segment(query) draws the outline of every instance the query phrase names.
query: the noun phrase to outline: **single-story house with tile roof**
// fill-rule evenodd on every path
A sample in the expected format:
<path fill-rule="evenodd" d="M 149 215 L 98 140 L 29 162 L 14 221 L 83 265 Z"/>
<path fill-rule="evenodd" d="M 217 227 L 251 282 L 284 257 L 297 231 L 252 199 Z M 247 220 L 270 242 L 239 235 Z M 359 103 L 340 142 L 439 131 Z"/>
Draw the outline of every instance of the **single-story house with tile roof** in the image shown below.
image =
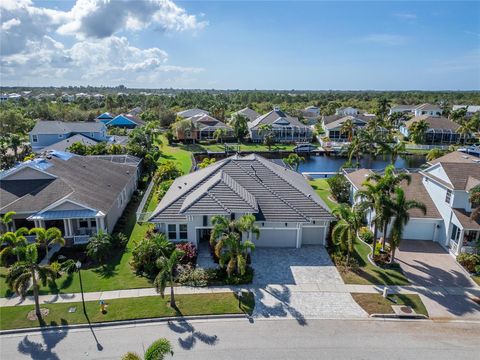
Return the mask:
<path fill-rule="evenodd" d="M 40 227 L 58 227 L 70 245 L 88 242 L 90 235 L 102 231 L 111 233 L 137 186 L 138 170 L 141 160 L 131 156 L 123 162 L 112 160 L 115 156 L 104 158 L 92 156 L 80 156 L 62 152 L 52 151 L 43 156 L 22 163 L 11 169 L 0 173 L 0 216 L 12 210 L 16 213 L 13 218 L 13 229 Z M 125 156 L 120 154 L 120 160 L 124 160 Z"/>
<path fill-rule="evenodd" d="M 253 121 L 261 115 L 257 113 L 257 112 L 247 107 L 233 113 L 232 116 L 237 114 L 245 116 L 248 120 L 249 121 Z"/>
<path fill-rule="evenodd" d="M 233 137 L 233 130 L 230 126 L 215 118 L 209 115 L 205 114 L 200 114 L 192 117 L 184 120 L 186 121 L 190 121 L 192 126 L 192 130 L 188 131 L 183 131 L 179 129 L 175 129 L 175 136 L 178 140 L 182 141 L 187 140 L 195 140 L 200 141 L 205 140 L 214 139 L 214 134 L 216 130 L 221 129 L 225 129 L 226 133 L 225 138 L 229 138 Z"/>
<path fill-rule="evenodd" d="M 307 182 L 302 175 L 270 161 L 258 155 L 253 154 L 243 157 L 237 155 L 221 160 L 207 167 L 176 179 L 148 220 L 171 241 L 189 241 L 198 246 L 202 242 L 209 241 L 212 224 L 211 220 L 213 215 L 222 215 L 234 219 L 246 214 L 253 214 L 260 231 L 259 239 L 253 239 L 257 247 L 300 247 L 306 244 L 325 244 L 331 221 L 335 219 L 325 204 Z"/>
<path fill-rule="evenodd" d="M 420 209 L 411 209 L 409 212 L 410 216 L 410 220 L 404 229 L 403 235 L 403 239 L 412 240 L 433 240 L 436 236 L 437 229 L 442 225 L 443 221 L 438 210 L 423 184 L 422 183 L 423 176 L 419 173 L 410 173 L 411 179 L 410 185 L 404 180 L 400 185 L 403 190 L 407 200 L 415 200 L 420 201 L 426 205 L 427 211 L 425 215 Z M 350 202 L 361 202 L 361 199 L 355 199 L 356 191 L 365 189 L 364 184 L 368 176 L 375 172 L 369 169 L 360 169 L 355 171 L 344 171 L 345 177 L 350 184 Z M 372 228 L 371 221 L 371 214 L 368 214 L 367 220 Z M 378 229 L 380 237 L 382 234 L 380 229 Z M 389 227 L 388 231 L 392 230 Z"/>
<path fill-rule="evenodd" d="M 264 138 L 266 134 L 261 131 L 261 125 L 271 125 L 274 136 L 276 142 L 310 142 L 313 136 L 312 129 L 308 126 L 299 121 L 297 117 L 292 117 L 280 110 L 280 107 L 274 107 L 274 109 L 268 113 L 261 116 L 248 124 L 250 137 L 253 142 L 263 142 Z"/>
<path fill-rule="evenodd" d="M 189 109 L 178 112 L 175 114 L 178 116 L 185 119 L 195 116 L 200 115 L 207 115 L 211 114 L 207 111 L 202 109 L 194 108 L 193 109 Z"/>
<path fill-rule="evenodd" d="M 423 115 L 421 116 L 417 116 L 405 122 L 399 129 L 402 134 L 407 137 L 410 135 L 409 130 L 414 123 L 423 120 L 427 123 L 429 127 L 425 135 L 425 144 L 452 143 L 457 143 L 460 139 L 460 135 L 457 131 L 460 126 L 456 123 L 444 117 L 435 117 L 427 115 Z M 468 139 L 471 136 L 467 136 Z"/>
<path fill-rule="evenodd" d="M 112 119 L 108 120 L 102 120 L 102 122 L 104 122 L 107 127 L 116 127 L 121 128 L 132 129 L 138 126 L 142 126 L 146 123 L 144 121 L 133 115 L 129 114 L 121 114 L 119 115 L 118 115 Z"/>
<path fill-rule="evenodd" d="M 50 146 L 78 134 L 82 135 L 95 141 L 107 141 L 108 139 L 106 126 L 101 122 L 72 122 L 52 121 L 38 120 L 33 128 L 29 133 L 30 142 L 33 150 L 37 152 L 48 146 Z"/>

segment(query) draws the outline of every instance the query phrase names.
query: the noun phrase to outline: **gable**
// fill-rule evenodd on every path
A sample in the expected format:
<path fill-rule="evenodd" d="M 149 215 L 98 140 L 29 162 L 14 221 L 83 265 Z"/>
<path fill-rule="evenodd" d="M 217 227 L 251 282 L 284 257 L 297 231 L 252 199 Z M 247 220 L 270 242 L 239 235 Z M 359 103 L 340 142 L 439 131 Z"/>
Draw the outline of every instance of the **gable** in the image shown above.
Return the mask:
<path fill-rule="evenodd" d="M 1 180 L 7 180 L 11 181 L 16 180 L 45 180 L 54 179 L 54 176 L 40 170 L 33 168 L 29 166 L 24 167 L 7 175 Z"/>
<path fill-rule="evenodd" d="M 52 211 L 61 211 L 80 210 L 84 210 L 88 209 L 88 208 L 75 203 L 68 200 L 65 200 L 65 201 L 61 203 L 56 206 L 52 207 L 47 210 Z"/>
<path fill-rule="evenodd" d="M 453 185 L 447 174 L 443 168 L 440 164 L 436 165 L 435 165 L 430 168 L 425 170 L 425 173 L 433 176 L 449 184 Z"/>

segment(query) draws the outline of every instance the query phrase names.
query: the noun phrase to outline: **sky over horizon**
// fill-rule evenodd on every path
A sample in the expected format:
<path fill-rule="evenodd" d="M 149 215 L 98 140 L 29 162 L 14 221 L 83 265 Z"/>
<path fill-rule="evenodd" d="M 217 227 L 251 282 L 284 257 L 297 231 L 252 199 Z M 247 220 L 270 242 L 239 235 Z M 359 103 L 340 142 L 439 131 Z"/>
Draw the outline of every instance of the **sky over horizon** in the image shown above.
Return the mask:
<path fill-rule="evenodd" d="M 480 1 L 444 1 L 352 1 L 260 1 L 84 0 L 60 1 L 0 0 L 0 83 L 5 86 L 66 86 L 73 85 L 116 86 L 122 84 L 128 87 L 149 88 L 252 89 L 344 90 L 480 90 Z"/>

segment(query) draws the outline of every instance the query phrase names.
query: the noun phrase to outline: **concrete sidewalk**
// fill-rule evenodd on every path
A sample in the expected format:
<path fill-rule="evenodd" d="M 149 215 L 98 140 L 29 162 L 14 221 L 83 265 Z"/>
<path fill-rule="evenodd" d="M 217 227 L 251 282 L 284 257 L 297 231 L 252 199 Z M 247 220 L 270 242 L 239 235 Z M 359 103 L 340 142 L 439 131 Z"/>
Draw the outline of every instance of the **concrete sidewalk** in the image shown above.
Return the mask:
<path fill-rule="evenodd" d="M 244 286 L 193 287 L 180 286 L 175 288 L 175 294 L 199 294 L 214 293 L 233 292 L 241 290 L 249 290 L 255 292 L 259 290 L 278 291 L 288 290 L 290 292 L 331 293 L 383 293 L 384 288 L 387 287 L 389 293 L 410 294 L 444 296 L 454 295 L 467 296 L 471 298 L 476 297 L 480 297 L 480 288 L 446 287 L 402 286 L 364 285 L 340 284 L 322 284 L 315 283 L 311 284 L 289 285 L 269 285 L 261 287 L 248 285 Z M 84 293 L 85 301 L 94 301 L 141 297 L 148 296 L 160 296 L 154 288 L 142 288 L 140 289 L 115 290 L 100 292 L 90 292 Z M 40 303 L 45 304 L 64 303 L 79 302 L 82 300 L 81 293 L 71 293 L 69 294 L 43 295 L 39 297 Z M 18 296 L 13 296 L 9 298 L 0 298 L 0 307 L 33 305 L 34 301 L 33 296 L 29 296 L 24 299 Z"/>

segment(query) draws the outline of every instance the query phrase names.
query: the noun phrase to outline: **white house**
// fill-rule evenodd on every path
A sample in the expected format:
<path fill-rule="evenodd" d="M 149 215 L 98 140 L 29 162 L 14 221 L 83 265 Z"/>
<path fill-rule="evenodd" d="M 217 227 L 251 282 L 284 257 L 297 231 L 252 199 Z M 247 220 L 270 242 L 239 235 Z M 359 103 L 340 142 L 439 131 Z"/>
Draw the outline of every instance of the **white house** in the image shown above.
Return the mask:
<path fill-rule="evenodd" d="M 425 103 L 418 106 L 414 109 L 414 113 L 416 117 L 424 115 L 427 115 L 433 117 L 437 117 L 441 116 L 443 111 L 441 107 L 437 105 L 427 104 L 429 103 Z"/>
<path fill-rule="evenodd" d="M 425 215 L 417 209 L 410 210 L 411 218 L 404 230 L 403 239 L 414 240 L 428 240 L 437 242 L 455 256 L 462 252 L 473 252 L 477 241 L 480 236 L 480 225 L 479 221 L 470 217 L 472 210 L 471 203 L 469 199 L 469 191 L 480 184 L 480 158 L 463 154 L 459 152 L 454 152 L 437 159 L 429 163 L 429 167 L 417 173 L 411 173 L 412 180 L 410 186 L 405 183 L 400 184 L 404 190 L 407 199 L 414 199 L 422 202 L 428 207 Z M 351 185 L 350 197 L 352 201 L 356 192 L 361 189 L 363 183 L 372 170 L 362 169 L 352 172 L 345 172 L 345 176 Z"/>
<path fill-rule="evenodd" d="M 257 247 L 285 247 L 298 248 L 306 244 L 325 244 L 330 224 L 334 219 L 328 208 L 306 181 L 302 175 L 257 155 L 252 154 L 244 157 L 235 155 L 202 169 L 176 179 L 171 186 L 149 219 L 170 241 L 189 241 L 198 246 L 201 242 L 209 242 L 213 215 L 222 215 L 232 219 L 238 218 L 245 214 L 253 214 L 260 231 L 259 239 L 252 239 Z"/>
<path fill-rule="evenodd" d="M 344 116 L 353 115 L 357 115 L 361 112 L 357 109 L 352 107 L 343 107 L 336 109 L 335 115 L 340 115 Z"/>
<path fill-rule="evenodd" d="M 418 107 L 418 105 L 398 105 L 391 107 L 389 111 L 389 115 L 391 115 L 395 113 L 404 113 L 402 114 L 414 113 L 416 107 Z"/>

